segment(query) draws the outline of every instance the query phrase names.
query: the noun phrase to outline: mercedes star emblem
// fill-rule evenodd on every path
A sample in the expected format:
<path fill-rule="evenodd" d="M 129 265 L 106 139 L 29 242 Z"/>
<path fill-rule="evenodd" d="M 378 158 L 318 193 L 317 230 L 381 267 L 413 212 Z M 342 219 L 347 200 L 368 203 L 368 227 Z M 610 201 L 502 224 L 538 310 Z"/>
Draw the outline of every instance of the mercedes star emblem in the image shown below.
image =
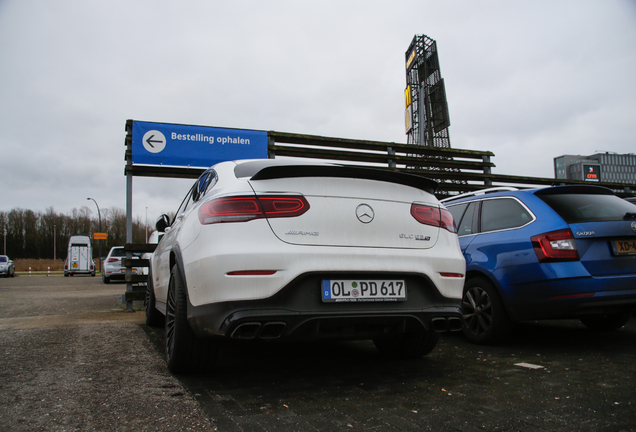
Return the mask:
<path fill-rule="evenodd" d="M 356 215 L 359 221 L 366 224 L 370 223 L 374 218 L 374 210 L 369 205 L 365 204 L 360 204 L 356 209 Z"/>

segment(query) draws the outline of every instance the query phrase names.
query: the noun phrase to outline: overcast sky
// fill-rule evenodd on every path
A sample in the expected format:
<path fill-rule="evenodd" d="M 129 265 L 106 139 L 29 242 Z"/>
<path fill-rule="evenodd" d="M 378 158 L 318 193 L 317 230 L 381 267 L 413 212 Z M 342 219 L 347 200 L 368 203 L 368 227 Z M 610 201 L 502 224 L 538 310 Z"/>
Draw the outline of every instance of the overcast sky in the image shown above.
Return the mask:
<path fill-rule="evenodd" d="M 70 0 L 0 0 L 0 212 L 20 208 L 42 211 L 49 207 L 62 214 L 86 205 L 97 218 L 93 197 L 101 208 L 125 208 L 124 144 L 126 119 L 287 132 L 369 140 L 405 142 L 404 125 L 405 52 L 414 36 L 424 34 L 436 40 L 449 105 L 451 147 L 495 152 L 493 173 L 553 177 L 553 157 L 565 154 L 591 154 L 597 151 L 636 153 L 636 0 L 509 1 L 429 0 L 204 1 Z M 134 216 L 153 221 L 163 212 L 174 212 L 193 181 L 134 177 Z"/>

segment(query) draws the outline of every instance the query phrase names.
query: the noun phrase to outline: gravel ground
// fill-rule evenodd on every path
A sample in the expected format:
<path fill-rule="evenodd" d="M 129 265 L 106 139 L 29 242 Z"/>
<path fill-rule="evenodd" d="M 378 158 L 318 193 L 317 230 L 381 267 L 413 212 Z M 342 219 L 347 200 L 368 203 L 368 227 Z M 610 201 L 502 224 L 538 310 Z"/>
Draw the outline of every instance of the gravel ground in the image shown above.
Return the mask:
<path fill-rule="evenodd" d="M 0 405 L 0 431 L 203 431 L 215 430 L 197 403 L 176 377 L 171 375 L 140 325 L 144 318 L 141 312 L 126 313 L 115 298 L 125 291 L 125 284 L 103 285 L 100 278 L 78 277 L 20 277 L 0 280 Z"/>

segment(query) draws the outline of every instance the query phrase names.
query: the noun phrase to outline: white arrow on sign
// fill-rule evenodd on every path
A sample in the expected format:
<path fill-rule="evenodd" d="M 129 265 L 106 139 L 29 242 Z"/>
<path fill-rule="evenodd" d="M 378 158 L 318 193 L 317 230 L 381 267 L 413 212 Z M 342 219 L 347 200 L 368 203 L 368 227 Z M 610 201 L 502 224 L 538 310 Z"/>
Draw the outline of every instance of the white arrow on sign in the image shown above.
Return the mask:
<path fill-rule="evenodd" d="M 159 153 L 165 148 L 166 144 L 166 140 L 164 134 L 156 130 L 152 130 L 145 133 L 142 140 L 143 145 L 146 150 L 152 153 Z"/>

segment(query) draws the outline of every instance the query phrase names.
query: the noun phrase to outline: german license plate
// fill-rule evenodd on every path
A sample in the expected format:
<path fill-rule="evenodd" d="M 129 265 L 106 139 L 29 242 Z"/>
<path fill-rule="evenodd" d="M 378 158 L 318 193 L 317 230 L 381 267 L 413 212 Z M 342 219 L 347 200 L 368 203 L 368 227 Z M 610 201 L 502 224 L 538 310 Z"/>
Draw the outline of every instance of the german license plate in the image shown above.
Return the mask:
<path fill-rule="evenodd" d="M 406 285 L 404 280 L 322 280 L 322 302 L 381 302 L 406 301 Z"/>
<path fill-rule="evenodd" d="M 615 240 L 611 242 L 614 255 L 636 255 L 636 239 L 623 239 L 621 240 Z"/>

